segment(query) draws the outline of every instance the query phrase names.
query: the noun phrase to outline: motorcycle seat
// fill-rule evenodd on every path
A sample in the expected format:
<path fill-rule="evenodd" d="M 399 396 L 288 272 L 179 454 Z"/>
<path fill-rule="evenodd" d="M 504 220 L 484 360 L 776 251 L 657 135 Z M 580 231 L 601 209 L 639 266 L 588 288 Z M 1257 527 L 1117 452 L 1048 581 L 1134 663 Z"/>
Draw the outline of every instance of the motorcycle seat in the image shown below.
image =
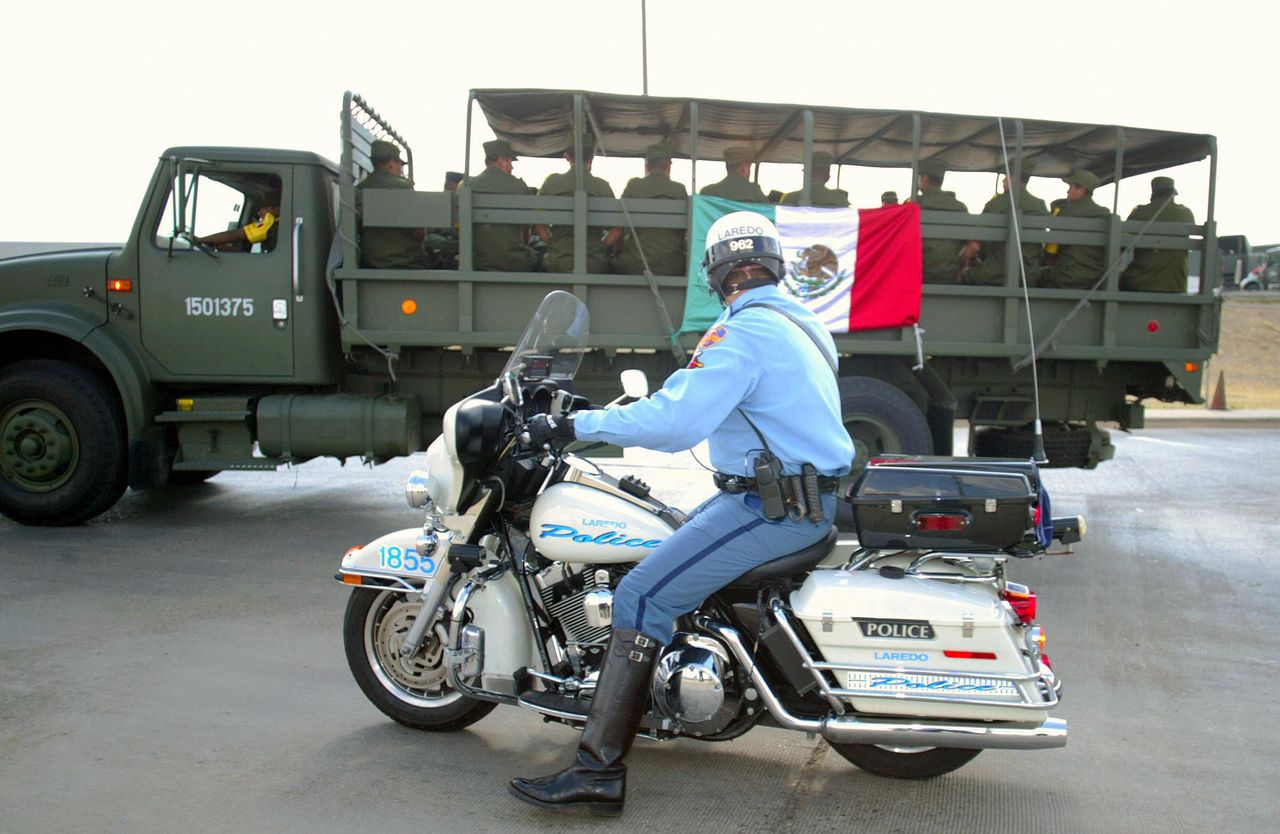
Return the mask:
<path fill-rule="evenodd" d="M 748 571 L 729 583 L 726 587 L 741 589 L 753 588 L 764 580 L 789 577 L 811 570 L 824 560 L 834 549 L 838 534 L 834 524 L 826 536 L 817 542 L 802 549 L 762 564 Z"/>

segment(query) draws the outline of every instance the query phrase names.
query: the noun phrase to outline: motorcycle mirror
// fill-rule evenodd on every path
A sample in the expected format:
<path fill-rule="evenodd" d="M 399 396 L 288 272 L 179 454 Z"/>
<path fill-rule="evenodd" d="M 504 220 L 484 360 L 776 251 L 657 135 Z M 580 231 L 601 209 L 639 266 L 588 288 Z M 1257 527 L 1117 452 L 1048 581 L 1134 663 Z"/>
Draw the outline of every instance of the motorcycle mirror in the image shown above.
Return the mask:
<path fill-rule="evenodd" d="M 514 371 L 508 371 L 502 376 L 501 381 L 504 394 L 504 400 L 509 404 L 515 407 L 521 407 L 523 404 L 522 392 L 519 386 L 517 377 Z"/>
<path fill-rule="evenodd" d="M 648 395 L 649 387 L 645 372 L 637 369 L 629 369 L 621 372 L 621 382 L 626 396 L 632 399 L 640 399 Z"/>

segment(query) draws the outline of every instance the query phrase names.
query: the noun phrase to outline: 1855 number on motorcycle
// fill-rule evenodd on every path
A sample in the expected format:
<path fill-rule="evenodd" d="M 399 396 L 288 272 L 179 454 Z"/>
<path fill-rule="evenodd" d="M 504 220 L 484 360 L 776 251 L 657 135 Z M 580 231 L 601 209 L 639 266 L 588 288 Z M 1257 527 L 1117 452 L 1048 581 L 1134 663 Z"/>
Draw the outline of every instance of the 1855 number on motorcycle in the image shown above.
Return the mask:
<path fill-rule="evenodd" d="M 437 567 L 435 562 L 432 558 L 419 556 L 414 550 L 393 545 L 387 546 L 378 547 L 379 565 L 384 568 L 395 571 L 407 570 L 429 577 L 434 575 Z"/>

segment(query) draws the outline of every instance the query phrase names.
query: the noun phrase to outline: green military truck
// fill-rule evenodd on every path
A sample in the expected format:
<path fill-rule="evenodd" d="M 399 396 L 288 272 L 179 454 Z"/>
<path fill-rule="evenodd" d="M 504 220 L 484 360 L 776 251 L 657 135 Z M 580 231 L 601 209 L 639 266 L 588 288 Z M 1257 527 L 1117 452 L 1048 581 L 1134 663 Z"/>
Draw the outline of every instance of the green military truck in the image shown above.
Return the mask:
<path fill-rule="evenodd" d="M 444 407 L 495 378 L 531 310 L 550 289 L 567 289 L 589 305 L 593 344 L 577 380 L 592 399 L 613 396 L 619 370 L 636 366 L 658 380 L 686 361 L 700 334 L 677 332 L 687 292 L 685 275 L 599 275 L 586 272 L 585 239 L 591 227 L 688 228 L 686 201 L 533 196 L 366 189 L 358 209 L 356 183 L 371 169 L 370 146 L 378 138 L 400 145 L 413 172 L 411 144 L 361 98 L 348 92 L 343 103 L 339 162 L 304 151 L 217 147 L 172 147 L 161 155 L 124 248 L 46 254 L 0 260 L 0 512 L 22 523 L 58 525 L 82 522 L 108 509 L 127 488 L 196 483 L 223 469 L 266 470 L 324 455 L 381 461 L 423 450 L 436 433 Z M 1029 455 L 1034 411 L 1029 357 L 1035 344 L 1048 455 L 1056 465 L 1094 466 L 1113 451 L 1099 423 L 1141 428 L 1144 399 L 1200 402 L 1202 364 L 1216 349 L 1220 312 L 1216 263 L 1205 263 L 1205 280 L 1195 293 L 1120 293 L 1114 271 L 1092 292 L 1032 288 L 1025 306 L 1015 258 L 1009 260 L 1004 286 L 925 285 L 922 305 L 923 353 L 911 328 L 838 335 L 843 413 L 861 456 L 890 451 L 951 453 L 952 422 L 964 418 L 973 426 L 971 452 Z M 1115 264 L 1133 247 L 1181 248 L 1217 258 L 1212 198 L 1217 156 L 1214 137 L 1143 129 L 924 113 L 614 95 L 556 90 L 475 90 L 468 100 L 466 151 L 471 158 L 473 113 L 524 156 L 554 157 L 589 128 L 607 155 L 639 159 L 658 140 L 716 172 L 726 145 L 756 148 L 756 162 L 810 166 L 815 149 L 831 153 L 842 175 L 861 167 L 900 168 L 913 181 L 923 159 L 941 159 L 953 171 L 1002 171 L 1005 156 L 1036 161 L 1038 176 L 1059 176 L 1083 166 L 1108 183 L 1209 157 L 1210 197 L 1203 224 L 1140 224 L 1113 219 L 1022 218 L 1021 239 L 1099 245 Z M 473 228 L 480 223 L 545 224 L 575 235 L 576 271 L 565 274 L 474 271 Z M 361 226 L 456 229 L 460 245 L 458 270 L 377 270 L 359 266 Z M 924 236 L 956 240 L 1014 241 L 1012 218 L 922 211 Z M 224 252 L 196 242 L 196 238 L 250 223 L 264 206 L 279 204 L 280 217 L 268 239 Z"/>

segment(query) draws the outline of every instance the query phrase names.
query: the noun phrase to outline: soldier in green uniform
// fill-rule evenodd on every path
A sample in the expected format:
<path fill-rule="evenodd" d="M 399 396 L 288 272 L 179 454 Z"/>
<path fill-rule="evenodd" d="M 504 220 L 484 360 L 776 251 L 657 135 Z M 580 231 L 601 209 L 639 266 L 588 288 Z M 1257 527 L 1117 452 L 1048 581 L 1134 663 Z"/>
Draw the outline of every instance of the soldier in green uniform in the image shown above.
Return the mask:
<path fill-rule="evenodd" d="M 551 229 L 546 238 L 548 246 L 543 260 L 547 271 L 559 273 L 573 272 L 574 263 L 574 228 L 571 223 Z M 574 149 L 571 145 L 563 154 L 570 167 L 567 172 L 549 174 L 537 193 L 542 196 L 573 196 L 576 190 L 578 173 L 574 158 Z M 588 227 L 586 242 L 587 249 L 586 268 L 588 273 L 599 274 L 608 272 L 608 252 L 604 239 L 609 232 L 606 228 Z M 583 186 L 589 197 L 614 197 L 614 192 L 607 181 L 590 173 L 594 152 L 594 139 L 585 135 L 582 140 L 583 156 Z"/>
<path fill-rule="evenodd" d="M 422 244 L 426 232 L 421 229 L 381 227 L 363 227 L 361 231 L 361 266 L 369 268 L 390 269 L 428 268 L 431 262 Z M 405 162 L 400 157 L 400 147 L 388 141 L 377 140 L 372 143 L 370 157 L 375 169 L 356 185 L 357 211 L 362 211 L 363 191 L 367 189 L 413 189 L 413 184 L 404 175 Z"/>
<path fill-rule="evenodd" d="M 894 191 L 884 191 L 881 196 L 881 206 L 899 205 L 899 201 L 898 194 Z"/>
<path fill-rule="evenodd" d="M 1133 261 L 1120 276 L 1120 290 L 1159 292 L 1185 292 L 1187 288 L 1188 268 L 1188 251 L 1182 250 L 1135 248 Z M 1195 223 L 1193 212 L 1188 208 L 1172 201 L 1177 192 L 1172 178 L 1162 176 L 1153 178 L 1151 185 L 1151 203 L 1135 207 L 1126 219 L 1145 221 L 1155 219 L 1159 222 Z"/>
<path fill-rule="evenodd" d="M 954 284 L 959 283 L 960 253 L 964 245 L 960 241 L 947 239 L 927 239 L 922 240 L 923 283 Z M 920 165 L 919 183 L 920 193 L 917 201 L 921 209 L 927 211 L 951 211 L 968 213 L 967 207 L 955 197 L 954 192 L 940 190 L 946 171 L 945 163 L 935 160 L 925 160 Z"/>
<path fill-rule="evenodd" d="M 1049 288 L 1067 288 L 1084 289 L 1091 288 L 1104 272 L 1106 257 L 1105 248 L 1101 246 L 1050 243 L 1045 246 L 1046 257 L 1053 262 L 1042 275 L 1038 286 Z M 1094 202 L 1092 194 L 1101 183 L 1096 175 L 1087 170 L 1077 169 L 1064 179 L 1068 186 L 1066 201 L 1054 201 L 1053 216 L 1093 218 L 1109 218 L 1112 212 Z"/>
<path fill-rule="evenodd" d="M 628 234 L 622 250 L 613 260 L 614 272 L 621 274 L 643 274 L 642 251 L 652 273 L 656 275 L 684 275 L 688 267 L 685 250 L 685 231 L 681 229 L 648 229 L 640 228 Z M 648 147 L 645 153 L 645 177 L 630 179 L 623 192 L 623 198 L 668 199 L 687 201 L 688 195 L 685 186 L 670 179 L 672 153 L 665 145 L 655 144 Z"/>
<path fill-rule="evenodd" d="M 996 286 L 1004 284 L 1006 247 L 1006 241 L 971 241 L 969 251 L 980 260 L 963 273 L 962 280 L 964 284 Z M 1028 192 L 1027 187 L 1030 177 L 1034 172 L 1034 162 L 1023 161 L 1020 171 L 1020 183 L 1016 201 L 1020 216 L 1047 216 L 1050 212 L 1043 201 Z M 1009 190 L 1009 178 L 1007 174 L 1003 179 L 1000 193 L 992 197 L 985 205 L 981 213 L 1007 215 L 1012 212 Z M 1023 260 L 1026 270 L 1028 286 L 1035 286 L 1039 268 L 1040 248 L 1039 244 L 1022 244 Z"/>
<path fill-rule="evenodd" d="M 754 155 L 749 147 L 741 146 L 732 146 L 725 149 L 724 156 L 726 168 L 726 177 L 720 181 L 703 187 L 698 193 L 705 195 L 746 202 L 767 204 L 767 197 L 758 185 L 748 179 L 752 160 Z"/>
<path fill-rule="evenodd" d="M 813 153 L 812 158 L 809 205 L 817 207 L 848 207 L 850 203 L 848 193 L 841 189 L 829 189 L 826 184 L 830 177 L 830 172 L 833 159 L 831 155 L 823 150 Z M 781 200 L 781 205 L 796 206 L 803 205 L 802 200 L 803 190 L 787 193 Z"/>
<path fill-rule="evenodd" d="M 537 256 L 527 244 L 527 238 L 522 226 L 509 224 L 476 224 L 474 228 L 474 266 L 475 270 L 523 272 L 533 271 L 537 264 Z M 518 158 L 506 140 L 497 139 L 484 143 L 485 170 L 479 174 L 463 181 L 458 191 L 465 189 L 475 193 L 531 194 L 535 191 L 512 173 L 514 161 Z"/>

